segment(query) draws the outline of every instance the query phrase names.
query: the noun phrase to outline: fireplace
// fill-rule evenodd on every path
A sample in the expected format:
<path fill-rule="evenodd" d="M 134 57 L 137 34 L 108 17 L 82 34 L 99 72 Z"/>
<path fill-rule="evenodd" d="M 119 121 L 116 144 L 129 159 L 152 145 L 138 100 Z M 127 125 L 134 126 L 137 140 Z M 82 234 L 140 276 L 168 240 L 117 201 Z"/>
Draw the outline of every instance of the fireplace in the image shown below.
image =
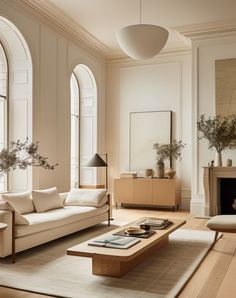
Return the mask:
<path fill-rule="evenodd" d="M 220 206 L 219 205 L 219 210 L 220 214 L 236 214 L 236 178 L 219 178 L 219 191 L 218 195 L 219 195 L 218 201 Z"/>
<path fill-rule="evenodd" d="M 234 201 L 236 198 L 236 167 L 204 167 L 204 182 L 205 202 L 206 210 L 209 210 L 206 215 L 214 216 L 220 214 L 236 214 L 236 200 Z"/>

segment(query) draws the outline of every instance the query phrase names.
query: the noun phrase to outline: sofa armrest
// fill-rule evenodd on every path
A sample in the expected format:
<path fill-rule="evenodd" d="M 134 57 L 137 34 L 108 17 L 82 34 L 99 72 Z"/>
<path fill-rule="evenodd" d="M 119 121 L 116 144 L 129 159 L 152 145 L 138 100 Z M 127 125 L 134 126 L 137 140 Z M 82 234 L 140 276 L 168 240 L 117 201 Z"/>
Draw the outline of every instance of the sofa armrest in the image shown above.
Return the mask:
<path fill-rule="evenodd" d="M 2 258 L 12 254 L 12 240 L 14 235 L 12 235 L 13 227 L 12 228 L 13 218 L 13 212 L 11 211 L 0 210 L 0 222 L 2 222 L 7 224 L 7 228 L 4 231 L 0 232 L 0 257 L 2 257 Z"/>
<path fill-rule="evenodd" d="M 64 192 L 66 193 L 59 193 L 59 195 L 60 197 L 63 202 L 64 205 L 64 202 L 68 194 L 68 192 Z"/>

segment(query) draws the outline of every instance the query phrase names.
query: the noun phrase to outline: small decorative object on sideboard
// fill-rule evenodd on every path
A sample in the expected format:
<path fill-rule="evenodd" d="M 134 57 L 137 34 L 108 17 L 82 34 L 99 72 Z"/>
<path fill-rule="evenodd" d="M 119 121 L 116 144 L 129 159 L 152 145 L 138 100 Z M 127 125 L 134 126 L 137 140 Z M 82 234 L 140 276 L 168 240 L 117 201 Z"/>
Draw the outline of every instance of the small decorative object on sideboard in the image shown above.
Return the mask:
<path fill-rule="evenodd" d="M 170 179 L 173 179 L 176 173 L 176 171 L 171 168 L 170 168 L 165 171 L 165 175 Z"/>
<path fill-rule="evenodd" d="M 200 119 L 197 123 L 197 128 L 202 134 L 199 139 L 205 138 L 209 141 L 208 148 L 210 149 L 214 148 L 216 151 L 214 166 L 218 167 L 222 166 L 222 151 L 226 149 L 226 148 L 230 148 L 235 147 L 236 137 L 236 115 L 224 116 L 217 115 L 217 116 L 205 118 L 205 115 L 200 115 Z"/>
<path fill-rule="evenodd" d="M 226 164 L 227 167 L 231 167 L 232 165 L 232 159 L 227 159 Z"/>
<path fill-rule="evenodd" d="M 132 178 L 130 179 L 134 178 L 137 178 L 137 172 L 124 172 L 120 173 L 120 178 Z"/>
<path fill-rule="evenodd" d="M 157 178 L 164 178 L 164 172 L 165 174 L 164 167 L 164 161 L 168 159 L 171 160 L 171 159 L 175 159 L 176 160 L 181 159 L 181 152 L 183 148 L 184 148 L 186 144 L 184 144 L 180 141 L 173 140 L 173 142 L 169 144 L 164 144 L 154 143 L 153 148 L 156 152 L 157 168 L 157 172 L 156 174 Z M 167 177 L 171 179 L 172 178 L 173 178 L 176 172 L 171 168 L 166 172 Z"/>
<path fill-rule="evenodd" d="M 145 177 L 148 178 L 152 178 L 153 176 L 153 169 L 146 169 L 145 172 Z"/>

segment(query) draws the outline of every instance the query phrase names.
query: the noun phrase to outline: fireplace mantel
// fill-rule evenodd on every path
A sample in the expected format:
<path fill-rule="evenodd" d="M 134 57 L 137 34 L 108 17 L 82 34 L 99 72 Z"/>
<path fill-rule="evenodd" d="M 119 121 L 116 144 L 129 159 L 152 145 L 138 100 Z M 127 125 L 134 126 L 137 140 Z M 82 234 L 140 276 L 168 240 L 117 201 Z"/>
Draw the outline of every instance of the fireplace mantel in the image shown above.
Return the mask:
<path fill-rule="evenodd" d="M 209 214 L 205 214 L 207 215 L 214 216 L 220 214 L 219 205 L 219 190 L 220 192 L 218 180 L 220 178 L 236 178 L 236 167 L 203 167 L 204 171 L 203 180 L 204 178 L 204 183 L 205 201 L 206 205 L 209 209 Z"/>

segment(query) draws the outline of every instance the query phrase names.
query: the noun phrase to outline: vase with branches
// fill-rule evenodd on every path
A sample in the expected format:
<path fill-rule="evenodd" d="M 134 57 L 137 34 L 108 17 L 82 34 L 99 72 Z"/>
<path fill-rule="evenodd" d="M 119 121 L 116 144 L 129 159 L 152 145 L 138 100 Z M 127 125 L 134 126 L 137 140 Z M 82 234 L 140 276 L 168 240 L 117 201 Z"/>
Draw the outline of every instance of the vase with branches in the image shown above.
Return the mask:
<path fill-rule="evenodd" d="M 227 148 L 231 148 L 235 146 L 236 136 L 236 115 L 224 116 L 216 115 L 218 116 L 210 117 L 206 118 L 205 115 L 200 115 L 200 119 L 197 123 L 197 127 L 200 133 L 199 140 L 204 138 L 208 140 L 208 149 L 216 149 L 216 157 L 214 165 L 217 166 L 222 166 L 222 152 Z"/>
<path fill-rule="evenodd" d="M 166 160 L 170 160 L 174 159 L 176 160 L 181 159 L 181 156 L 182 150 L 185 146 L 185 144 L 181 141 L 179 141 L 173 140 L 173 142 L 168 144 L 155 143 L 153 146 L 154 151 L 155 150 L 157 165 L 157 178 L 163 178 L 164 176 L 164 161 Z M 175 172 L 172 168 L 172 171 L 170 175 L 170 178 L 174 178 Z"/>

